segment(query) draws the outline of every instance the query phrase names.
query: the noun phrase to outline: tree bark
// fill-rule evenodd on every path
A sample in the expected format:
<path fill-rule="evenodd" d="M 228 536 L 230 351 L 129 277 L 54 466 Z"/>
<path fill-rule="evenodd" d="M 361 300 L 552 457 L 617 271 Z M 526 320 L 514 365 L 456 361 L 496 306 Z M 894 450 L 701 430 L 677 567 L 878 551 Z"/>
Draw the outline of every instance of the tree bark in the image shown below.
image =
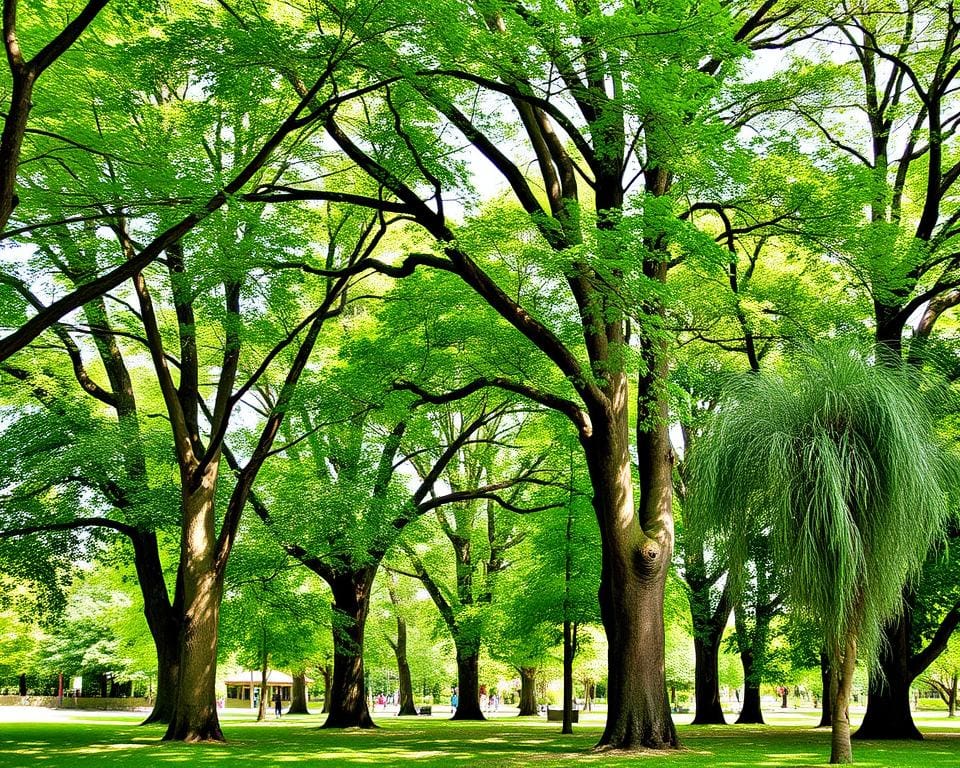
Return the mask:
<path fill-rule="evenodd" d="M 563 720 L 561 733 L 566 734 L 572 734 L 573 690 L 573 660 L 575 648 L 574 632 L 571 621 L 565 620 L 563 624 Z M 568 519 L 568 530 L 569 528 L 569 517 Z"/>
<path fill-rule="evenodd" d="M 177 689 L 179 678 L 180 663 L 179 652 L 179 632 L 173 634 L 163 633 L 154 633 L 153 637 L 157 652 L 158 662 L 157 688 L 153 708 L 148 716 L 141 724 L 161 723 L 166 724 L 170 723 L 174 714 L 177 698 Z"/>
<path fill-rule="evenodd" d="M 744 693 L 741 711 L 735 724 L 764 724 L 761 706 L 760 683 L 754 667 L 754 657 L 751 650 L 745 650 L 740 653 L 744 676 Z"/>
<path fill-rule="evenodd" d="M 537 702 L 535 685 L 536 671 L 536 667 L 519 667 L 521 685 L 519 707 L 519 716 L 530 716 L 537 715 Z"/>
<path fill-rule="evenodd" d="M 16 179 L 22 144 L 32 106 L 32 96 L 36 75 L 32 68 L 22 64 L 11 69 L 12 79 L 8 115 L 0 140 L 0 229 L 4 228 L 16 204 Z"/>
<path fill-rule="evenodd" d="M 374 566 L 325 575 L 333 594 L 333 631 L 334 659 L 332 681 L 329 700 L 329 714 L 322 728 L 346 728 L 350 727 L 371 728 L 376 727 L 370 714 L 365 691 L 365 680 L 363 656 L 364 630 L 369 607 L 370 592 L 377 568 Z"/>
<path fill-rule="evenodd" d="M 411 673 L 407 657 L 407 629 L 405 620 L 398 614 L 397 619 L 397 640 L 393 647 L 398 667 L 399 693 L 400 698 L 398 716 L 417 715 L 413 694 Z"/>
<path fill-rule="evenodd" d="M 18 677 L 18 692 L 21 697 L 27 696 L 27 691 L 26 676 L 23 672 Z"/>
<path fill-rule="evenodd" d="M 330 711 L 330 701 L 332 693 L 332 670 L 329 664 L 325 664 L 321 670 L 324 680 L 324 702 L 321 710 L 321 714 L 328 714 Z"/>
<path fill-rule="evenodd" d="M 472 645 L 464 647 L 464 643 L 458 643 L 456 656 L 458 680 L 458 702 L 456 710 L 451 719 L 456 720 L 485 720 L 479 701 L 479 648 Z"/>
<path fill-rule="evenodd" d="M 719 666 L 720 638 L 718 633 L 710 633 L 708 637 L 698 636 L 695 632 L 694 639 L 695 663 L 695 716 L 691 724 L 700 725 L 725 725 L 726 723 L 720 700 L 719 685 Z"/>
<path fill-rule="evenodd" d="M 222 578 L 208 572 L 196 584 L 196 594 L 188 597 L 186 614 L 180 644 L 180 671 L 174 715 L 169 724 L 164 740 L 176 740 L 188 742 L 224 741 L 218 719 L 215 693 L 219 611 L 222 592 Z"/>
<path fill-rule="evenodd" d="M 833 678 L 832 669 L 827 654 L 821 650 L 820 658 L 822 690 L 821 719 L 817 727 L 830 727 L 832 723 L 833 687 Z"/>
<path fill-rule="evenodd" d="M 719 683 L 719 655 L 722 638 L 733 606 L 733 592 L 730 578 L 726 580 L 713 607 L 712 598 L 719 575 L 708 578 L 704 543 L 691 534 L 683 539 L 683 575 L 688 587 L 688 600 L 693 630 L 695 657 L 695 683 L 694 690 L 695 712 L 692 724 L 726 724 L 720 700 Z M 678 471 L 681 481 L 678 487 L 681 505 L 686 503 L 686 466 L 681 466 Z M 685 452 L 689 453 L 694 441 L 689 429 L 683 428 Z"/>
<path fill-rule="evenodd" d="M 847 642 L 842 661 L 836 672 L 838 680 L 836 697 L 833 704 L 833 713 L 831 739 L 831 764 L 848 764 L 853 762 L 852 746 L 850 737 L 849 704 L 856 659 L 856 644 L 852 640 Z"/>
<path fill-rule="evenodd" d="M 270 699 L 268 688 L 268 677 L 269 671 L 268 667 L 269 655 L 266 649 L 261 649 L 261 677 L 260 694 L 257 712 L 257 722 L 263 721 L 266 717 L 267 706 L 272 706 Z"/>
<path fill-rule="evenodd" d="M 923 736 L 914 724 L 910 708 L 910 687 L 913 680 L 909 664 L 911 655 L 909 642 L 910 622 L 906 614 L 899 619 L 887 624 L 884 629 L 886 643 L 881 648 L 878 670 L 870 672 L 867 708 L 861 725 L 854 735 L 854 739 L 884 740 L 899 739 L 922 740 Z"/>
<path fill-rule="evenodd" d="M 610 384 L 610 403 L 603 413 L 591 409 L 592 437 L 582 439 L 594 493 L 593 503 L 601 531 L 602 559 L 599 599 L 601 616 L 608 641 L 608 712 L 606 726 L 597 746 L 620 749 L 671 748 L 679 746 L 667 696 L 664 660 L 665 642 L 663 610 L 665 585 L 673 548 L 672 511 L 672 452 L 666 432 L 666 418 L 649 432 L 638 431 L 637 451 L 641 486 L 641 514 L 638 521 L 633 505 L 632 471 L 628 440 L 625 378 Z M 655 391 L 652 385 L 640 385 L 641 408 L 648 413 L 651 405 L 645 401 Z M 624 407 L 615 409 L 612 404 L 620 401 Z"/>
<path fill-rule="evenodd" d="M 287 714 L 296 714 L 309 715 L 307 703 L 306 688 L 306 674 L 305 670 L 297 670 L 292 676 L 292 684 L 291 703 L 289 708 Z"/>
<path fill-rule="evenodd" d="M 214 566 L 215 537 L 214 532 L 214 503 L 218 463 L 214 461 L 197 489 L 191 492 L 184 482 L 184 517 L 181 536 L 181 572 L 185 608 L 179 643 L 180 670 L 175 711 L 163 739 L 191 742 L 224 740 L 218 719 L 215 692 L 219 614 L 223 588 L 223 571 Z"/>

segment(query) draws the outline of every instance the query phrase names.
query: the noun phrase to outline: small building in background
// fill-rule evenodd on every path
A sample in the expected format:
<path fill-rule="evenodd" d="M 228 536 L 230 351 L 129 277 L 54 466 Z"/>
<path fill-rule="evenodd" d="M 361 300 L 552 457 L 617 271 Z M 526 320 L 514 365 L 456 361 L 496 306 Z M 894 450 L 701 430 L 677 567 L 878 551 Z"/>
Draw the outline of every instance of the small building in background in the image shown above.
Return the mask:
<path fill-rule="evenodd" d="M 224 682 L 226 693 L 225 706 L 230 707 L 241 707 L 254 708 L 259 704 L 261 693 L 261 671 L 237 670 L 227 673 Z M 290 702 L 292 697 L 293 679 L 289 674 L 275 670 L 269 670 L 267 678 L 267 686 L 266 699 L 268 707 L 272 706 L 273 698 L 276 692 L 280 692 L 282 702 L 286 705 Z M 313 682 L 309 677 L 306 684 Z"/>

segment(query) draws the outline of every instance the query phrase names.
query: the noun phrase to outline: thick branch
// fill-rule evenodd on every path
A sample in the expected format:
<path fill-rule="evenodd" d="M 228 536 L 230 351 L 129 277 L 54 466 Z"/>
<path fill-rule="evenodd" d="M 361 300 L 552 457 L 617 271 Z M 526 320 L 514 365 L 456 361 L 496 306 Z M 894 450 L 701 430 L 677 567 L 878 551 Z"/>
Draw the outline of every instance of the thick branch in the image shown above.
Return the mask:
<path fill-rule="evenodd" d="M 41 524 L 19 528 L 0 530 L 0 539 L 15 538 L 46 532 L 71 530 L 94 527 L 102 527 L 115 530 L 129 537 L 133 537 L 136 533 L 136 529 L 132 526 L 108 518 L 96 517 L 78 518 L 68 521 Z"/>
<path fill-rule="evenodd" d="M 951 609 L 944 618 L 933 637 L 925 648 L 910 658 L 908 666 L 908 673 L 911 680 L 915 679 L 927 669 L 933 661 L 943 653 L 953 632 L 960 624 L 960 602 L 957 602 Z"/>
<path fill-rule="evenodd" d="M 157 237 L 134 257 L 100 277 L 78 288 L 54 302 L 43 311 L 36 314 L 17 330 L 0 340 L 0 361 L 6 359 L 24 347 L 60 318 L 94 298 L 103 294 L 140 272 L 168 248 L 213 213 L 225 205 L 228 199 L 240 191 L 266 163 L 288 134 L 301 126 L 300 115 L 313 100 L 325 80 L 321 78 L 248 163 L 225 187 L 210 198 L 202 208 L 189 214 Z M 322 119 L 322 113 L 311 113 L 315 119 Z M 0 229 L 7 221 L 0 217 Z M 2 190 L 0 190 L 0 203 L 2 203 Z"/>

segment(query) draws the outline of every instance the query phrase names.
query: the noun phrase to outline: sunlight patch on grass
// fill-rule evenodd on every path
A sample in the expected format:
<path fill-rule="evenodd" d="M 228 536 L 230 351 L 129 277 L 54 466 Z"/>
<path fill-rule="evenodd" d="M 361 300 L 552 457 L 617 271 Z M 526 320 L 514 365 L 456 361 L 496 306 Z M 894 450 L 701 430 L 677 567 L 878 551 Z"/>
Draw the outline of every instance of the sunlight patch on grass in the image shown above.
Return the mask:
<path fill-rule="evenodd" d="M 135 749 L 148 748 L 152 745 L 141 743 L 104 743 L 102 744 L 94 744 L 86 748 L 73 750 L 74 752 L 82 754 L 95 754 L 105 750 L 115 750 Z"/>
<path fill-rule="evenodd" d="M 555 722 L 499 718 L 486 722 L 452 722 L 445 719 L 408 720 L 381 718 L 379 730 L 322 730 L 323 715 L 257 723 L 246 713 L 224 723 L 227 744 L 187 745 L 162 741 L 163 726 L 136 727 L 131 721 L 64 715 L 55 722 L 0 723 L 0 768 L 27 768 L 40 762 L 78 768 L 102 768 L 129 765 L 134 759 L 155 768 L 184 764 L 198 768 L 249 768 L 296 763 L 304 768 L 433 768 L 466 767 L 499 768 L 528 765 L 532 768 L 565 768 L 578 764 L 592 768 L 627 768 L 658 765 L 667 768 L 750 768 L 754 766 L 825 766 L 830 755 L 829 732 L 802 725 L 699 727 L 680 724 L 678 729 L 685 748 L 677 751 L 626 752 L 594 750 L 603 723 L 580 725 L 572 736 L 561 735 Z M 921 723 L 929 738 L 919 743 L 862 742 L 854 745 L 854 760 L 864 768 L 926 768 L 956 764 L 960 748 L 960 725 L 944 718 Z"/>

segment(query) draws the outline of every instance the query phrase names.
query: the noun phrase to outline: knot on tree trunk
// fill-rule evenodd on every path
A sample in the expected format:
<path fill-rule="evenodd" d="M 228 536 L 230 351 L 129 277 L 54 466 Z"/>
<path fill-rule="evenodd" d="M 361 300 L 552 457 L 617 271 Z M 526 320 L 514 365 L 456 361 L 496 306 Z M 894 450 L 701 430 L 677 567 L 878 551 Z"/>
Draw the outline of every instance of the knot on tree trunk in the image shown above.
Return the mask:
<path fill-rule="evenodd" d="M 651 563 L 656 561 L 660 557 L 661 549 L 657 543 L 649 541 L 640 546 L 640 555 L 642 560 L 646 563 Z"/>

